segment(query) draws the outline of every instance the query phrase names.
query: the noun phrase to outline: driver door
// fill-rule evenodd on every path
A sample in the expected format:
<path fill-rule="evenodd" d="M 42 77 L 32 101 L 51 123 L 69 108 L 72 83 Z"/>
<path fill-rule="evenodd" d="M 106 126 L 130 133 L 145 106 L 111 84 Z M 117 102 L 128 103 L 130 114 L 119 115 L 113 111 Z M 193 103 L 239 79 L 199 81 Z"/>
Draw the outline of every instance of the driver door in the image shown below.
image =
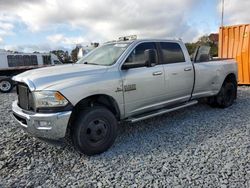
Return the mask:
<path fill-rule="evenodd" d="M 123 87 L 125 108 L 125 112 L 126 116 L 131 116 L 148 111 L 155 109 L 159 106 L 156 104 L 164 99 L 164 83 L 165 85 L 163 65 L 157 64 L 152 67 L 146 67 L 145 60 L 144 51 L 149 49 L 153 49 L 157 50 L 155 43 L 151 42 L 140 43 L 140 44 L 136 46 L 127 59 L 124 64 L 133 64 L 140 65 L 135 68 L 131 68 L 127 70 L 121 70 L 122 77 L 123 81 Z"/>

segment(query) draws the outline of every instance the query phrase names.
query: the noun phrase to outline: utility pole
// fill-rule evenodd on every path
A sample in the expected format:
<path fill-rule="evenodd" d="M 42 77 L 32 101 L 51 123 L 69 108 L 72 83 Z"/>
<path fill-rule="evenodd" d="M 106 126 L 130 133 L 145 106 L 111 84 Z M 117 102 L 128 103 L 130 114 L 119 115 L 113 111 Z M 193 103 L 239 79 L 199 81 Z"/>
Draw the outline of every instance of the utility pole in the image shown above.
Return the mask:
<path fill-rule="evenodd" d="M 220 56 L 222 59 L 223 55 L 223 38 L 224 38 L 223 34 L 224 20 L 224 0 L 221 0 L 221 25 L 220 30 L 221 40 L 219 40 L 219 52 L 218 50 L 219 54 L 219 58 Z"/>
<path fill-rule="evenodd" d="M 224 23 L 224 0 L 221 0 L 221 6 L 222 4 L 221 9 L 221 27 L 223 27 Z"/>

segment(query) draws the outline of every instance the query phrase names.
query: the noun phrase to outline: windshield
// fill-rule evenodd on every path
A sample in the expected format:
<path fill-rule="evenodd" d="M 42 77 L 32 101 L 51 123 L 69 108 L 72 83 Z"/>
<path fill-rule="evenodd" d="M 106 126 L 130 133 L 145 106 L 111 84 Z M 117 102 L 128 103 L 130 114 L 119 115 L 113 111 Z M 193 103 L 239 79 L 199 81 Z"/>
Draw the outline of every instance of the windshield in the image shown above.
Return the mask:
<path fill-rule="evenodd" d="M 106 66 L 113 65 L 129 45 L 129 43 L 114 43 L 110 44 L 106 44 L 98 48 L 97 48 L 85 56 L 76 63 L 79 63 L 89 64 L 98 65 L 102 65 Z"/>

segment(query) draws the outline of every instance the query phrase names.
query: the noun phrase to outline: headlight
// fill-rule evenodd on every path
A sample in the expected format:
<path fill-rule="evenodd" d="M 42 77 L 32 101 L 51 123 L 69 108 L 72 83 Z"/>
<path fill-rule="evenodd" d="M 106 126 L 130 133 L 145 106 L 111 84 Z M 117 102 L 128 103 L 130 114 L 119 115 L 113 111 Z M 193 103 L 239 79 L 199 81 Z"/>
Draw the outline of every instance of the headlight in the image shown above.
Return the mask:
<path fill-rule="evenodd" d="M 67 105 L 68 104 L 68 100 L 61 94 L 59 92 L 51 91 L 40 91 L 38 92 L 33 92 L 35 107 L 37 108 L 41 108 L 46 107 L 44 108 L 51 107 L 62 107 Z"/>

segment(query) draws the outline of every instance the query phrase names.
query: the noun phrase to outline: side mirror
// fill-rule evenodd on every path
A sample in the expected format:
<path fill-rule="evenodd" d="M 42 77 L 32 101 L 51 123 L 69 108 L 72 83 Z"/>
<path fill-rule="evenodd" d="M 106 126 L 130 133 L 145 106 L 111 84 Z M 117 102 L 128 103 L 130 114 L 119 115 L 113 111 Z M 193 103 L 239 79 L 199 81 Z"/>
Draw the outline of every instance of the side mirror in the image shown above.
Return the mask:
<path fill-rule="evenodd" d="M 134 66 L 130 64 L 126 64 L 126 63 L 122 65 L 121 69 L 123 70 L 127 70 L 131 68 L 134 68 Z"/>
<path fill-rule="evenodd" d="M 155 66 L 158 62 L 157 51 L 154 49 L 147 49 L 149 50 L 145 50 L 144 53 L 145 59 L 145 63 L 147 67 L 151 67 Z"/>

